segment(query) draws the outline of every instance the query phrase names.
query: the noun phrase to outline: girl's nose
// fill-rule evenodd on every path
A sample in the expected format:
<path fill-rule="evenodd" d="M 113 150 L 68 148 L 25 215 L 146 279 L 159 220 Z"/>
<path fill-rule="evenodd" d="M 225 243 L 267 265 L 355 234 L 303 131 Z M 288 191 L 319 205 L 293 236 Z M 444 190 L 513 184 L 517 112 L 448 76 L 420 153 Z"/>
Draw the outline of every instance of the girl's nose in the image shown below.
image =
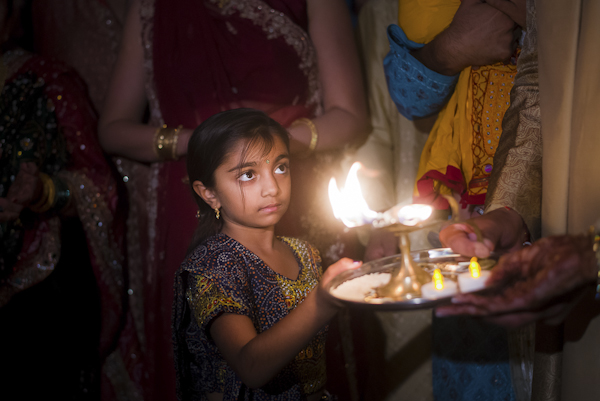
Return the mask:
<path fill-rule="evenodd" d="M 263 182 L 262 193 L 263 196 L 273 196 L 278 195 L 280 191 L 279 184 L 276 178 L 273 174 L 267 174 Z"/>

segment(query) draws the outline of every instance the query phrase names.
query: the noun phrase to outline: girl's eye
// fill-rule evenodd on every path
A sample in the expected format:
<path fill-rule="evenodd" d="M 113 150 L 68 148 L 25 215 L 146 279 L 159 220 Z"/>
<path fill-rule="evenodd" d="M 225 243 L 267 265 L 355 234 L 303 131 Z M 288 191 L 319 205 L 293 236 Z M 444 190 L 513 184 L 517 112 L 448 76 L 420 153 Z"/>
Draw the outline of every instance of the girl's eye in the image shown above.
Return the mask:
<path fill-rule="evenodd" d="M 285 174 L 288 170 L 288 166 L 286 164 L 282 164 L 276 167 L 275 172 L 277 174 Z"/>
<path fill-rule="evenodd" d="M 254 179 L 254 174 L 252 171 L 249 171 L 242 173 L 242 175 L 238 178 L 242 181 L 249 181 L 253 179 Z"/>

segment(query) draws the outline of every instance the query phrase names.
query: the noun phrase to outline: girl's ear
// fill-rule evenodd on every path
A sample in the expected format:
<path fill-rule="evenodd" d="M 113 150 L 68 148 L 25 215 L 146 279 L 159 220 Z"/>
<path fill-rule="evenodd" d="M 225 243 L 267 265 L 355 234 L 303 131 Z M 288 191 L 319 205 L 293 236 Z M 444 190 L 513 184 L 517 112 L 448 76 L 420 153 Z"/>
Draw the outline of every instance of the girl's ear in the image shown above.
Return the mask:
<path fill-rule="evenodd" d="M 221 207 L 220 203 L 214 191 L 208 188 L 200 181 L 197 180 L 193 182 L 193 188 L 197 195 L 201 197 L 212 209 L 219 208 Z"/>

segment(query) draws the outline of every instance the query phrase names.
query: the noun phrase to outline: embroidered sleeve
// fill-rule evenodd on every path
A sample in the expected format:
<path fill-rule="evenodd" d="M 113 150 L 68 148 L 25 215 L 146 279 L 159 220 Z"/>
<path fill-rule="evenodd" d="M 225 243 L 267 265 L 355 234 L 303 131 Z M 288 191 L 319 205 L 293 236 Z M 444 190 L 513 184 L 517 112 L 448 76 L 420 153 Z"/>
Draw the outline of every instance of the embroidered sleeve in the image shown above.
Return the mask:
<path fill-rule="evenodd" d="M 198 325 L 202 328 L 206 328 L 211 321 L 223 313 L 232 313 L 249 316 L 250 314 L 250 308 L 242 288 L 230 285 L 232 283 L 227 283 L 219 282 L 218 278 L 197 274 L 191 274 L 188 280 L 188 287 L 186 292 L 186 296 L 194 317 Z"/>
<path fill-rule="evenodd" d="M 398 25 L 393 24 L 388 27 L 388 37 L 390 44 L 390 50 L 384 60 L 384 69 L 390 95 L 400 113 L 408 119 L 427 117 L 441 110 L 452 93 L 458 79 L 458 75 L 452 76 L 445 76 L 427 68 L 410 54 L 411 51 L 423 47 L 423 45 L 410 41 Z"/>

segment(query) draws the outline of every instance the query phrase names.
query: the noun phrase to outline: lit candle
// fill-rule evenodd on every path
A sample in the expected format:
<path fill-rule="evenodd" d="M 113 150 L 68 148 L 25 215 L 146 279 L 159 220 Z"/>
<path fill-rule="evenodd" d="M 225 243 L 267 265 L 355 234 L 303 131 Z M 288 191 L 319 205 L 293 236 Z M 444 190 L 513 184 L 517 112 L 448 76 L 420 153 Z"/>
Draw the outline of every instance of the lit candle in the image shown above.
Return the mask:
<path fill-rule="evenodd" d="M 461 293 L 464 293 L 476 291 L 485 288 L 485 283 L 489 277 L 491 273 L 490 271 L 482 271 L 476 257 L 473 257 L 469 264 L 469 272 L 462 273 L 458 277 L 458 281 Z"/>
<path fill-rule="evenodd" d="M 422 298 L 434 299 L 452 296 L 457 293 L 457 284 L 453 281 L 449 280 L 445 282 L 441 273 L 440 269 L 435 269 L 433 275 L 432 282 L 424 284 L 421 288 Z"/>

